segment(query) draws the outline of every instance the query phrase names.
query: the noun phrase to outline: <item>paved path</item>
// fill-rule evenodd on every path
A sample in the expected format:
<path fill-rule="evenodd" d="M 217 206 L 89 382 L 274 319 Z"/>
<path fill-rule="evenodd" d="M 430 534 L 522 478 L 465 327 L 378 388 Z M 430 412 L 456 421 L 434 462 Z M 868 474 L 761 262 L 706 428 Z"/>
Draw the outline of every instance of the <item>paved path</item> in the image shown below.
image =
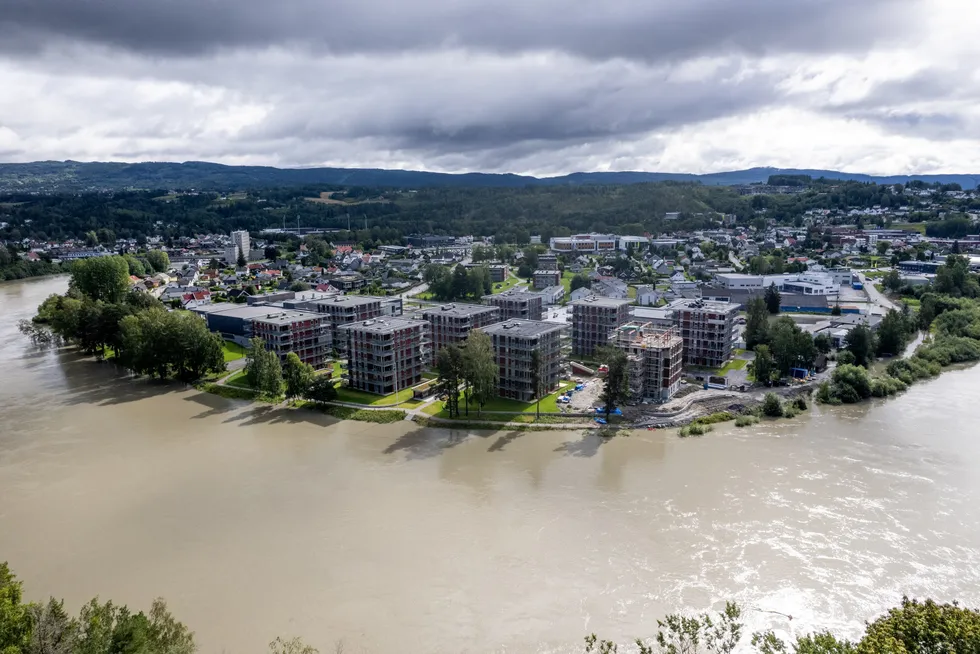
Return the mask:
<path fill-rule="evenodd" d="M 880 292 L 871 280 L 868 280 L 863 272 L 856 272 L 856 275 L 863 285 L 865 291 L 868 295 L 873 305 L 884 310 L 879 313 L 883 313 L 889 310 L 899 310 L 899 307 Z M 870 312 L 876 313 L 873 306 Z"/>

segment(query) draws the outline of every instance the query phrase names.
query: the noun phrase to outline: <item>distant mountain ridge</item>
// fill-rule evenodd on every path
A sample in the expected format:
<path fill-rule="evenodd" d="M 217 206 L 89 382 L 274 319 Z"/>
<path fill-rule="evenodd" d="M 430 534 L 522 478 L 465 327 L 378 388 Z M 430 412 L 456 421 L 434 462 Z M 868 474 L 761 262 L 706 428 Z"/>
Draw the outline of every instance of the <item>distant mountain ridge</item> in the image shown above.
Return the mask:
<path fill-rule="evenodd" d="M 561 176 L 540 178 L 513 174 L 479 173 L 455 174 L 400 170 L 350 168 L 280 168 L 261 166 L 232 166 L 207 162 L 149 162 L 145 163 L 42 161 L 41 162 L 0 164 L 0 193 L 49 192 L 100 189 L 206 189 L 233 190 L 274 186 L 324 185 L 405 188 L 440 187 L 519 187 L 531 185 L 631 184 L 662 181 L 697 182 L 707 185 L 732 185 L 765 183 L 771 175 L 808 175 L 812 177 L 889 184 L 918 180 L 929 183 L 958 183 L 965 189 L 972 189 L 980 185 L 980 174 L 954 174 L 877 176 L 816 169 L 792 169 L 761 167 L 744 170 L 703 174 L 626 171 L 620 172 L 579 172 Z"/>

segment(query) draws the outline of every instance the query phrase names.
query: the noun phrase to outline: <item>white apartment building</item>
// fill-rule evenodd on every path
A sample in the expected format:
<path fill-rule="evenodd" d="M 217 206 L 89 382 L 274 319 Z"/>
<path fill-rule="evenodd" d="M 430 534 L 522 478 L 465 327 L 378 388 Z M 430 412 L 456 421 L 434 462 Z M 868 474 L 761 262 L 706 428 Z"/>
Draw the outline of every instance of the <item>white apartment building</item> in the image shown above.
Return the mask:
<path fill-rule="evenodd" d="M 240 230 L 242 231 L 233 231 L 231 234 L 232 245 L 238 249 L 234 257 L 237 259 L 238 253 L 242 253 L 247 260 L 249 257 L 251 249 L 250 246 L 250 237 L 248 231 Z"/>

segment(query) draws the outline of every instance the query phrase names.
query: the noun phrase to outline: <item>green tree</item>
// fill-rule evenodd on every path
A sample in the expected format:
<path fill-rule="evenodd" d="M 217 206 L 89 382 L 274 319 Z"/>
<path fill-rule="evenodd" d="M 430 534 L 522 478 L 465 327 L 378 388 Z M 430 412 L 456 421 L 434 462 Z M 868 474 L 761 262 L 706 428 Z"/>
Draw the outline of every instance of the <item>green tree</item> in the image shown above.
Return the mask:
<path fill-rule="evenodd" d="M 773 393 L 766 393 L 762 406 L 762 414 L 768 417 L 781 417 L 784 413 L 781 401 L 777 395 Z"/>
<path fill-rule="evenodd" d="M 35 604 L 31 606 L 32 631 L 28 650 L 29 654 L 72 654 L 76 645 L 78 632 L 78 622 L 65 611 L 63 602 L 50 598 L 46 604 Z"/>
<path fill-rule="evenodd" d="M 301 639 L 297 637 L 288 640 L 278 637 L 269 644 L 269 654 L 318 654 L 318 650 L 312 646 L 308 645 Z"/>
<path fill-rule="evenodd" d="M 771 383 L 776 372 L 776 363 L 771 353 L 769 346 L 763 344 L 759 344 L 754 348 L 755 357 L 750 366 L 753 376 L 757 382 L 767 385 Z"/>
<path fill-rule="evenodd" d="M 803 331 L 790 317 L 781 317 L 774 322 L 770 331 L 770 347 L 780 375 L 789 375 L 792 368 L 810 368 L 814 363 L 816 356 L 816 349 L 811 335 Z"/>
<path fill-rule="evenodd" d="M 436 357 L 436 367 L 438 374 L 438 381 L 447 396 L 446 407 L 449 413 L 450 417 L 459 416 L 459 387 L 464 377 L 464 358 L 461 349 L 454 343 L 439 350 Z"/>
<path fill-rule="evenodd" d="M 264 253 L 264 257 L 272 261 L 276 260 L 280 255 L 280 251 L 275 245 L 265 246 Z"/>
<path fill-rule="evenodd" d="M 842 311 L 840 306 L 839 301 L 836 301 L 834 306 L 831 311 L 831 315 L 834 316 L 840 316 L 842 315 Z"/>
<path fill-rule="evenodd" d="M 900 311 L 890 310 L 883 318 L 877 331 L 876 350 L 878 356 L 893 355 L 899 355 L 904 349 L 912 334 L 911 326 Z"/>
<path fill-rule="evenodd" d="M 574 291 L 580 288 L 589 288 L 591 285 L 591 281 L 587 275 L 583 273 L 578 273 L 571 278 L 570 283 L 570 291 Z"/>
<path fill-rule="evenodd" d="M 605 407 L 606 415 L 610 416 L 617 405 L 625 401 L 628 393 L 628 374 L 626 354 L 620 349 L 609 346 L 604 346 L 596 350 L 596 358 L 608 366 L 603 388 L 600 394 L 600 399 Z"/>
<path fill-rule="evenodd" d="M 838 353 L 837 358 L 837 362 L 838 366 L 845 365 L 856 365 L 856 357 L 851 351 L 847 350 L 843 350 Z"/>
<path fill-rule="evenodd" d="M 536 417 L 540 418 L 540 399 L 542 394 L 542 383 L 543 377 L 542 372 L 542 363 L 539 350 L 535 349 L 531 351 L 530 366 L 531 383 L 536 404 Z"/>
<path fill-rule="evenodd" d="M 281 364 L 278 356 L 272 351 L 267 349 L 264 340 L 257 337 L 250 339 L 245 368 L 246 378 L 250 386 L 261 393 L 273 398 L 279 397 L 282 393 L 283 377 Z"/>
<path fill-rule="evenodd" d="M 767 309 L 770 314 L 778 314 L 780 309 L 781 299 L 781 295 L 776 287 L 775 283 L 771 283 L 765 292 L 764 299 Z"/>
<path fill-rule="evenodd" d="M 326 374 L 315 376 L 304 395 L 304 398 L 316 402 L 329 402 L 335 400 L 338 394 L 333 381 Z"/>
<path fill-rule="evenodd" d="M 855 356 L 855 364 L 867 368 L 873 360 L 876 348 L 874 335 L 866 325 L 860 324 L 851 329 L 845 337 L 844 342 L 845 349 L 849 351 Z"/>
<path fill-rule="evenodd" d="M 166 273 L 170 268 L 170 262 L 168 253 L 162 250 L 154 249 L 147 252 L 146 258 L 155 272 L 160 273 Z"/>
<path fill-rule="evenodd" d="M 237 267 L 241 269 L 246 268 L 248 263 L 247 258 L 245 253 L 239 249 L 237 258 L 236 263 Z"/>
<path fill-rule="evenodd" d="M 465 340 L 463 351 L 465 355 L 463 362 L 463 374 L 468 386 L 472 389 L 472 397 L 476 402 L 481 414 L 483 406 L 497 395 L 499 380 L 499 369 L 493 349 L 490 336 L 477 329 L 472 329 Z"/>
<path fill-rule="evenodd" d="M 825 333 L 819 333 L 814 339 L 814 345 L 818 352 L 824 354 L 828 354 L 831 352 L 833 345 L 832 339 Z"/>
<path fill-rule="evenodd" d="M 980 612 L 960 607 L 956 603 L 939 604 L 931 600 L 920 602 L 904 597 L 900 607 L 891 609 L 887 614 L 868 624 L 865 635 L 857 645 L 857 654 L 942 654 L 980 651 Z"/>
<path fill-rule="evenodd" d="M 89 247 L 94 247 L 98 245 L 99 241 L 97 233 L 93 230 L 85 233 L 84 240 L 85 238 L 85 244 Z"/>
<path fill-rule="evenodd" d="M 140 277 L 144 277 L 147 273 L 147 272 L 141 261 L 131 254 L 128 254 L 123 256 L 127 263 L 130 275 Z"/>
<path fill-rule="evenodd" d="M 452 274 L 451 291 L 451 295 L 448 299 L 454 300 L 460 298 L 466 297 L 469 292 L 469 277 L 467 269 L 461 265 L 457 265 Z"/>
<path fill-rule="evenodd" d="M 117 302 L 122 300 L 129 288 L 129 266 L 126 260 L 120 256 L 104 256 L 82 259 L 74 262 L 72 266 L 72 273 L 71 286 L 85 296 L 97 301 L 112 302 Z"/>
<path fill-rule="evenodd" d="M 0 654 L 26 654 L 30 642 L 32 626 L 32 611 L 31 606 L 23 603 L 22 582 L 18 581 L 6 562 L 2 562 L 0 566 Z"/>
<path fill-rule="evenodd" d="M 747 307 L 747 311 L 745 335 L 746 345 L 748 349 L 755 349 L 756 345 L 768 343 L 769 339 L 769 312 L 765 300 L 759 297 L 756 297 L 749 300 Z"/>
<path fill-rule="evenodd" d="M 294 352 L 288 352 L 285 363 L 282 367 L 282 376 L 285 382 L 286 389 L 285 393 L 287 398 L 304 397 L 309 390 L 315 376 L 315 372 L 312 366 L 301 361 L 298 355 Z"/>

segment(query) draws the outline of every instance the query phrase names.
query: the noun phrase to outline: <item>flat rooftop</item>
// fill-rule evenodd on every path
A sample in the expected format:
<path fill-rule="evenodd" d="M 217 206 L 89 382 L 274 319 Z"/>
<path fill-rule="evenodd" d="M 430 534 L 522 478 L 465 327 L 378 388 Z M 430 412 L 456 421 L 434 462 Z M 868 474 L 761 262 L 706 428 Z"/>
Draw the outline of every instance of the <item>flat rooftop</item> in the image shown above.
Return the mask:
<path fill-rule="evenodd" d="M 211 314 L 234 318 L 245 319 L 251 319 L 271 313 L 281 312 L 284 310 L 269 306 L 257 305 L 240 305 L 228 303 L 220 303 L 222 304 L 199 307 L 194 311 L 203 315 L 207 315 Z"/>
<path fill-rule="evenodd" d="M 511 319 L 480 328 L 484 332 L 490 335 L 500 335 L 530 338 L 562 330 L 564 325 L 539 321 L 520 319 Z"/>
<path fill-rule="evenodd" d="M 252 322 L 257 322 L 273 324 L 291 324 L 295 322 L 306 320 L 321 320 L 325 318 L 322 315 L 317 313 L 285 309 L 270 311 L 270 307 L 265 307 L 265 315 L 256 316 L 251 318 Z"/>
<path fill-rule="evenodd" d="M 453 303 L 435 307 L 427 308 L 422 311 L 422 315 L 426 317 L 429 315 L 446 315 L 458 317 L 464 317 L 498 311 L 500 310 L 496 307 L 484 305 L 479 305 L 460 303 Z"/>
<path fill-rule="evenodd" d="M 498 294 L 485 295 L 481 299 L 489 301 L 498 298 L 520 300 L 526 300 L 538 297 L 541 297 L 536 293 L 524 291 L 519 291 L 511 289 Z"/>
<path fill-rule="evenodd" d="M 357 321 L 336 327 L 341 331 L 352 331 L 376 333 L 382 334 L 389 333 L 396 329 L 420 327 L 429 324 L 424 321 L 393 317 L 386 318 L 374 318 L 362 321 Z"/>
<path fill-rule="evenodd" d="M 628 305 L 632 302 L 628 299 L 622 299 L 610 298 L 602 296 L 589 296 L 570 303 L 573 306 L 596 306 L 615 307 L 617 308 L 624 305 Z"/>
<path fill-rule="evenodd" d="M 327 306 L 334 306 L 352 308 L 382 301 L 380 298 L 369 296 L 338 296 L 340 297 L 329 298 L 313 301 L 313 304 Z"/>
<path fill-rule="evenodd" d="M 666 308 L 671 310 L 688 308 L 715 311 L 725 312 L 737 310 L 739 306 L 737 303 L 716 301 L 699 299 L 677 299 L 669 304 Z"/>

